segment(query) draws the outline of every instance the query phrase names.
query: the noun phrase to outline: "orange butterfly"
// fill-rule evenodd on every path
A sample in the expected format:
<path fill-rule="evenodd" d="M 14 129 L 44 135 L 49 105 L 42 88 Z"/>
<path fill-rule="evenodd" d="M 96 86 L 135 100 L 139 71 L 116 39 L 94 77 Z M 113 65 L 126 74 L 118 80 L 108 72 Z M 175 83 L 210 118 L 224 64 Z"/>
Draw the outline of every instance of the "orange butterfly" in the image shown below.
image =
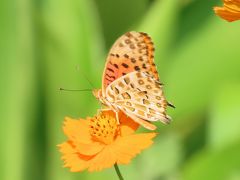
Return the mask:
<path fill-rule="evenodd" d="M 116 117 L 119 123 L 118 113 L 121 111 L 124 113 L 136 122 L 148 129 L 153 130 L 157 127 L 150 122 L 161 120 L 160 121 L 164 123 L 169 123 L 171 119 L 166 113 L 166 108 L 168 105 L 174 107 L 174 106 L 167 102 L 163 94 L 162 85 L 159 81 L 158 73 L 154 61 L 154 46 L 152 40 L 146 33 L 137 32 L 131 31 L 133 32 L 128 32 L 123 35 L 115 42 L 110 51 L 106 62 L 102 80 L 102 89 L 94 90 L 93 93 L 95 97 L 101 101 L 101 103 L 116 113 Z"/>

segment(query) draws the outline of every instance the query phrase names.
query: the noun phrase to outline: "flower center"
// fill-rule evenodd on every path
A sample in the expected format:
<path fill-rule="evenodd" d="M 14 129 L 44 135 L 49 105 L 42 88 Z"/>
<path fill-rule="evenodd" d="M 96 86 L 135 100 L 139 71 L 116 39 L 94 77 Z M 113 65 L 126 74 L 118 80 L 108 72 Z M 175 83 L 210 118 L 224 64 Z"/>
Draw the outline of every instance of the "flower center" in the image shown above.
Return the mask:
<path fill-rule="evenodd" d="M 93 118 L 91 118 L 90 123 L 90 133 L 92 136 L 94 138 L 99 141 L 103 143 L 108 144 L 112 143 L 118 132 L 118 128 L 117 123 L 115 118 L 109 115 L 99 114 L 101 115 L 98 115 Z"/>

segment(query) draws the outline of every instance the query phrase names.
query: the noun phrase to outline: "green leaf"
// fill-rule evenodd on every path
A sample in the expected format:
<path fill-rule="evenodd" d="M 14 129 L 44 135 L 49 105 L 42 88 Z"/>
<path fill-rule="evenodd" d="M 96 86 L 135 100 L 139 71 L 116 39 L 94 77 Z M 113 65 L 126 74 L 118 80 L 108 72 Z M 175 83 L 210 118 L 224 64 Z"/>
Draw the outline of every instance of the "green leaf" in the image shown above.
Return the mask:
<path fill-rule="evenodd" d="M 239 112 L 240 106 L 240 98 L 239 94 L 240 90 L 240 82 L 239 84 L 229 83 L 225 83 L 227 84 L 222 84 L 222 85 L 215 97 L 215 99 L 211 104 L 212 107 L 210 113 L 210 118 L 208 132 L 208 144 L 210 148 L 215 149 L 224 148 L 224 147 L 232 144 L 240 140 L 240 128 L 239 124 L 240 110 Z"/>
<path fill-rule="evenodd" d="M 150 148 L 145 150 L 140 154 L 127 166 L 122 168 L 122 170 L 123 174 L 127 174 L 127 179 L 159 179 L 165 177 L 173 177 L 175 176 L 177 172 L 177 168 L 179 165 L 183 157 L 183 147 L 181 146 L 181 142 L 179 136 L 176 134 L 169 134 L 171 133 L 162 134 L 160 133 L 154 140 L 153 144 Z M 137 171 L 138 173 L 135 172 Z"/>
<path fill-rule="evenodd" d="M 25 170 L 28 164 L 32 163 L 31 158 L 35 160 L 35 157 L 28 157 L 29 149 L 32 149 L 32 141 L 29 137 L 34 120 L 33 118 L 37 116 L 37 104 L 38 102 L 36 97 L 37 93 L 36 78 L 36 64 L 34 60 L 34 43 L 32 23 L 32 5 L 30 1 L 24 0 L 20 0 L 19 2 L 1 1 L 0 4 L 0 27 L 1 25 L 0 36 L 1 40 L 0 45 L 0 83 L 2 87 L 0 91 L 0 97 L 1 101 L 0 110 L 0 129 L 1 147 L 0 158 L 3 163 L 3 167 L 0 167 L 0 179 L 17 180 L 25 179 Z M 30 172 L 34 173 L 36 169 L 32 168 Z M 44 178 L 44 176 L 34 178 L 37 180 L 39 178 Z M 43 157 L 38 153 L 38 157 Z"/>
<path fill-rule="evenodd" d="M 240 177 L 239 171 L 240 167 L 240 158 L 239 154 L 240 150 L 240 144 L 239 142 L 235 144 L 224 148 L 219 151 L 208 151 L 206 150 L 200 153 L 187 163 L 183 170 L 182 179 L 187 180 L 193 180 L 191 179 L 200 180 L 206 179 L 217 180 L 232 180 L 239 179 Z"/>

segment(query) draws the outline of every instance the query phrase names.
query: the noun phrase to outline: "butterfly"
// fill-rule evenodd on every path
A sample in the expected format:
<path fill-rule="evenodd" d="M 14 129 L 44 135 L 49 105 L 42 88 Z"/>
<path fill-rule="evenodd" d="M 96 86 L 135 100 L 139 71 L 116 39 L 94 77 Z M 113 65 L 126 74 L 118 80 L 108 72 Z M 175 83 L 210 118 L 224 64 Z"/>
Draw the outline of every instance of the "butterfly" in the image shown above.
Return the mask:
<path fill-rule="evenodd" d="M 144 127 L 151 130 L 157 129 L 155 125 L 150 122 L 159 121 L 166 124 L 170 122 L 171 118 L 166 113 L 166 107 L 169 106 L 174 107 L 172 104 L 168 103 L 163 94 L 162 85 L 159 80 L 159 76 L 154 61 L 154 45 L 150 37 L 145 33 L 132 31 L 126 33 L 116 40 L 109 52 L 105 66 L 102 79 L 102 89 L 93 90 L 94 96 L 104 105 L 109 109 L 113 110 L 116 114 L 117 121 L 119 122 L 118 113 L 121 111 L 135 121 Z"/>

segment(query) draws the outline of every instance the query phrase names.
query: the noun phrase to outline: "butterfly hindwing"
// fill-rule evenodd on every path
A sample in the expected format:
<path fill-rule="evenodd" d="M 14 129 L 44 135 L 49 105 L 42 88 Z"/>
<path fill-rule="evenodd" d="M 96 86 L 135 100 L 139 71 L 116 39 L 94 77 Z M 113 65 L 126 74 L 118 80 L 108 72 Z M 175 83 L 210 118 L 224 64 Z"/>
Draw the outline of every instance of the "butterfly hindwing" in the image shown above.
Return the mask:
<path fill-rule="evenodd" d="M 131 117 L 137 117 L 143 120 L 152 121 L 156 121 L 160 120 L 164 123 L 169 123 L 170 117 L 166 115 L 166 109 L 167 103 L 164 97 L 162 92 L 161 85 L 158 80 L 157 80 L 152 76 L 144 72 L 140 72 L 134 71 L 116 80 L 110 84 L 106 91 L 107 98 L 112 96 L 111 101 L 116 105 L 124 112 Z"/>

